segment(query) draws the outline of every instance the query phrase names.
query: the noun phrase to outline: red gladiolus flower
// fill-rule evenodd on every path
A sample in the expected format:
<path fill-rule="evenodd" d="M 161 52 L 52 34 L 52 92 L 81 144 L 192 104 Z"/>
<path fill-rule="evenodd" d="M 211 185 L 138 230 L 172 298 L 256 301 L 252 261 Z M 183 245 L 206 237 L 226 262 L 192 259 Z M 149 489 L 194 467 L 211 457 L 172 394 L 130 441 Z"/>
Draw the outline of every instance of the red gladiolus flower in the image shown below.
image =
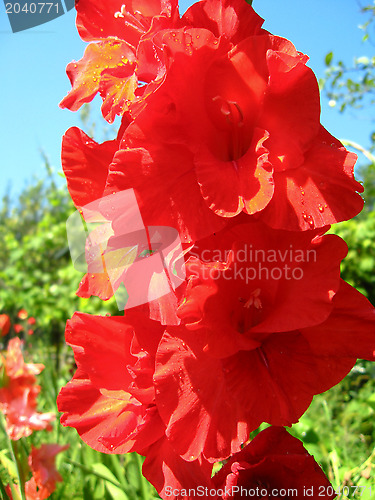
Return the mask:
<path fill-rule="evenodd" d="M 176 487 L 172 481 L 168 486 L 161 498 L 176 500 L 192 500 L 198 496 L 205 499 L 224 500 L 249 497 L 259 499 L 274 499 L 293 498 L 302 499 L 307 496 L 315 500 L 319 498 L 330 500 L 335 497 L 334 491 L 322 470 L 312 456 L 308 454 L 299 440 L 291 436 L 283 427 L 270 427 L 260 433 L 246 446 L 239 452 L 229 458 L 222 468 L 212 478 L 207 469 L 205 481 L 197 488 L 189 478 L 185 479 L 180 487 Z"/>
<path fill-rule="evenodd" d="M 361 303 L 360 314 L 353 304 L 363 301 L 354 290 L 345 285 L 333 300 L 335 307 L 330 317 L 323 323 L 314 327 L 282 333 L 274 333 L 268 336 L 257 349 L 243 350 L 229 357 L 220 359 L 205 352 L 204 331 L 184 332 L 181 328 L 165 333 L 158 349 L 154 381 L 156 389 L 156 402 L 161 416 L 166 425 L 166 435 L 180 455 L 187 460 L 192 459 L 202 453 L 209 460 L 221 460 L 237 450 L 240 444 L 246 441 L 249 432 L 255 429 L 264 421 L 276 425 L 293 425 L 306 410 L 314 395 L 326 391 L 341 380 L 355 364 L 357 357 L 374 360 L 373 347 L 374 311 L 369 303 Z M 335 352 L 335 345 L 340 345 L 339 350 Z M 335 331 L 331 339 L 326 336 Z"/>
<path fill-rule="evenodd" d="M 74 111 L 78 110 L 83 103 L 90 102 L 99 91 L 103 101 L 102 112 L 105 119 L 112 123 L 116 115 L 123 115 L 137 95 L 142 96 L 146 89 L 138 89 L 138 79 L 149 83 L 162 77 L 164 72 L 160 59 L 152 48 L 151 38 L 158 31 L 176 24 L 179 19 L 177 1 L 143 0 L 120 1 L 112 0 L 104 4 L 98 1 L 81 0 L 76 6 L 78 31 L 83 39 L 90 42 L 82 59 L 67 66 L 67 73 L 73 88 L 60 104 L 61 107 L 66 107 Z"/>
<path fill-rule="evenodd" d="M 152 382 L 153 367 L 151 358 L 137 346 L 132 325 L 127 323 L 122 317 L 98 317 L 76 313 L 67 325 L 66 340 L 73 348 L 78 369 L 71 382 L 63 388 L 58 398 L 58 409 L 64 413 L 61 419 L 62 424 L 75 427 L 84 441 L 96 450 L 107 453 L 125 453 L 129 451 L 139 451 L 158 439 L 163 435 L 163 425 L 156 410 Z M 162 327 L 156 322 L 145 320 L 140 315 L 139 324 L 148 326 L 149 334 L 161 338 Z"/>
<path fill-rule="evenodd" d="M 167 328 L 158 347 L 154 379 L 157 407 L 166 426 L 166 435 L 176 449 L 185 460 L 190 460 L 202 454 L 210 461 L 221 460 L 239 450 L 240 444 L 246 441 L 249 432 L 257 428 L 264 421 L 275 425 L 288 426 L 296 422 L 308 407 L 314 395 L 325 391 L 336 384 L 350 371 L 358 357 L 374 361 L 373 337 L 375 318 L 374 309 L 368 301 L 346 283 L 339 280 L 339 262 L 346 252 L 345 246 L 341 240 L 331 236 L 317 237 L 308 245 L 307 238 L 312 233 L 297 233 L 293 241 L 294 257 L 286 254 L 281 232 L 266 233 L 261 246 L 270 260 L 262 262 L 269 273 L 268 279 L 256 277 L 249 279 L 244 271 L 252 269 L 254 262 L 244 256 L 238 235 L 253 234 L 254 252 L 256 239 L 261 237 L 261 230 L 254 225 L 251 229 L 245 226 L 238 229 L 234 258 L 228 263 L 201 263 L 199 267 L 194 260 L 191 266 L 192 273 L 185 300 L 180 307 L 180 315 L 186 327 Z M 272 269 L 281 269 L 281 262 L 290 265 L 291 272 L 299 266 L 306 278 L 290 280 L 272 274 Z M 302 248 L 316 251 L 316 262 L 306 262 L 296 264 L 293 260 Z M 281 253 L 276 261 L 270 250 L 272 240 Z M 230 240 L 230 232 L 226 231 L 224 240 Z M 218 236 L 216 248 L 220 248 Z"/>
<path fill-rule="evenodd" d="M 14 392 L 18 393 L 22 392 L 24 387 L 26 386 L 30 387 L 34 385 L 36 381 L 35 375 L 38 375 L 44 368 L 44 364 L 37 364 L 25 363 L 21 349 L 22 341 L 18 338 L 14 338 L 9 341 L 7 353 L 6 357 L 1 357 L 4 366 L 9 388 Z"/>
<path fill-rule="evenodd" d="M 7 430 L 9 437 L 14 440 L 29 436 L 34 430 L 40 430 L 44 429 L 51 430 L 50 422 L 55 419 L 55 414 L 51 412 L 41 414 L 36 411 L 37 403 L 37 397 L 40 391 L 40 387 L 36 385 L 36 380 L 35 375 L 39 374 L 45 367 L 41 364 L 26 364 L 22 356 L 20 339 L 14 338 L 9 342 L 7 354 L 6 358 L 1 358 L 3 367 L 2 380 L 0 391 L 0 408 L 6 416 Z"/>
<path fill-rule="evenodd" d="M 12 399 L 6 406 L 1 402 L 1 406 L 2 410 L 6 416 L 7 430 L 10 439 L 15 440 L 31 435 L 33 431 L 40 430 L 52 431 L 51 421 L 55 420 L 55 415 L 53 412 L 41 413 L 36 412 L 37 401 L 37 397 L 40 391 L 40 387 L 34 387 L 30 389 L 26 387 L 21 395 Z"/>
<path fill-rule="evenodd" d="M 228 217 L 234 217 L 242 211 L 249 215 L 259 214 L 269 226 L 291 230 L 303 230 L 319 227 L 352 217 L 362 209 L 363 201 L 356 191 L 363 191 L 362 186 L 354 181 L 353 168 L 356 156 L 348 151 L 319 125 L 319 98 L 316 79 L 302 57 L 289 42 L 270 35 L 251 37 L 239 47 L 230 51 L 206 34 L 205 30 L 175 31 L 175 38 L 165 35 L 165 44 L 174 50 L 171 37 L 178 47 L 191 39 L 191 53 L 176 54 L 162 87 L 148 99 L 148 106 L 126 130 L 123 140 L 110 168 L 107 184 L 108 192 L 134 187 L 146 225 L 168 225 L 178 228 L 183 240 L 190 241 L 203 237 L 222 228 Z M 197 35 L 208 41 L 202 46 L 194 47 Z M 290 63 L 285 70 L 283 58 Z M 340 201 L 344 196 L 346 201 L 345 206 Z"/>
<path fill-rule="evenodd" d="M 11 326 L 11 322 L 9 316 L 5 314 L 1 314 L 0 317 L 0 336 L 3 337 L 7 335 L 9 331 Z"/>
<path fill-rule="evenodd" d="M 332 299 L 340 284 L 340 263 L 347 253 L 347 247 L 344 241 L 333 235 L 322 236 L 323 231 L 295 232 L 272 230 L 260 222 L 234 226 L 197 243 L 190 253 L 193 257 L 188 260 L 186 267 L 189 280 L 185 299 L 180 306 L 178 314 L 189 329 L 205 328 L 207 340 L 206 350 L 217 357 L 226 357 L 241 350 L 259 347 L 261 341 L 271 332 L 283 332 L 318 324 L 328 317 L 333 308 Z"/>
<path fill-rule="evenodd" d="M 32 478 L 25 483 L 25 491 L 27 500 L 44 500 L 50 497 L 50 495 L 56 490 L 56 482 L 61 482 L 62 478 L 56 469 L 55 460 L 57 454 L 69 448 L 69 445 L 62 446 L 55 444 L 44 444 L 39 448 L 32 447 L 32 451 L 29 457 L 28 462 L 33 475 Z M 12 500 L 13 498 L 10 486 L 8 484 L 6 491 L 10 499 Z M 14 486 L 17 492 L 19 492 L 18 486 Z"/>
<path fill-rule="evenodd" d="M 106 453 L 123 453 L 134 451 L 146 456 L 142 472 L 162 496 L 166 486 L 171 485 L 179 489 L 187 479 L 194 487 L 206 483 L 212 468 L 201 456 L 191 462 L 182 459 L 168 441 L 165 435 L 165 426 L 161 420 L 155 404 L 155 394 L 152 378 L 154 372 L 156 347 L 164 329 L 158 322 L 147 319 L 137 311 L 128 311 L 126 317 L 100 317 L 76 313 L 67 325 L 66 340 L 73 348 L 78 369 L 72 380 L 61 391 L 57 400 L 59 411 L 64 412 L 61 421 L 63 425 L 75 427 L 83 440 L 94 449 Z"/>
<path fill-rule="evenodd" d="M 124 317 L 106 317 L 77 313 L 67 322 L 66 341 L 72 347 L 77 369 L 71 381 L 61 390 L 57 401 L 62 425 L 74 427 L 85 443 L 103 453 L 137 452 L 145 456 L 143 473 L 164 499 L 185 500 L 196 496 L 186 492 L 199 486 L 215 489 L 216 500 L 251 496 L 255 498 L 333 498 L 326 477 L 302 445 L 282 428 L 298 421 L 315 396 L 338 384 L 360 358 L 374 361 L 375 308 L 360 294 L 340 278 L 340 263 L 348 251 L 345 242 L 335 235 L 325 235 L 329 225 L 355 216 L 363 208 L 362 187 L 352 176 L 356 157 L 321 126 L 318 81 L 307 64 L 308 57 L 297 51 L 291 42 L 261 29 L 263 21 L 244 0 L 201 0 L 179 18 L 177 0 L 81 0 L 77 4 L 77 27 L 82 38 L 90 43 L 82 59 L 66 68 L 73 88 L 60 104 L 75 111 L 99 92 L 103 100 L 102 112 L 107 122 L 122 116 L 117 139 L 98 144 L 77 128 L 69 128 L 62 141 L 62 163 L 72 200 L 86 222 L 105 222 L 99 232 L 92 231 L 78 254 L 87 260 L 77 295 L 108 300 L 123 284 L 129 296 Z M 49 425 L 50 415 L 35 412 L 39 388 L 34 377 L 44 366 L 24 364 L 19 339 L 11 342 L 1 371 L 0 406 L 6 415 L 8 432 L 13 440 Z M 27 487 L 30 498 L 47 498 L 60 476 L 49 464 L 60 448 L 54 445 L 33 451 L 29 461 L 34 474 Z M 168 264 L 147 267 L 145 287 L 137 264 L 150 262 L 164 245 L 163 227 L 176 234 L 178 246 L 168 245 Z M 249 434 L 264 422 L 274 425 L 248 444 Z M 221 470 L 212 478 L 213 463 L 226 460 Z M 129 204 L 120 202 L 123 193 L 132 192 Z M 186 263 L 187 280 L 177 272 Z M 17 317 L 25 320 L 29 314 L 22 309 Z M 179 278 L 178 288 L 172 287 L 173 277 Z M 173 260 L 177 252 L 185 259 Z"/>
<path fill-rule="evenodd" d="M 62 446 L 55 444 L 44 444 L 39 448 L 32 448 L 32 451 L 29 457 L 29 463 L 33 476 L 26 484 L 26 493 L 28 497 L 31 492 L 34 491 L 38 500 L 43 500 L 49 497 L 56 489 L 56 482 L 61 482 L 62 478 L 56 469 L 55 463 L 56 455 L 61 452 L 69 448 L 69 444 Z"/>
<path fill-rule="evenodd" d="M 27 322 L 29 325 L 33 325 L 37 322 L 36 321 L 34 317 L 29 317 L 31 318 L 28 318 Z"/>
<path fill-rule="evenodd" d="M 222 468 L 212 479 L 215 489 L 224 492 L 217 497 L 224 500 L 242 498 L 250 494 L 252 498 L 273 498 L 280 500 L 287 497 L 301 499 L 306 498 L 306 495 L 315 500 L 322 498 L 327 500 L 335 498 L 332 487 L 321 469 L 312 456 L 307 453 L 301 442 L 294 438 L 283 428 L 271 427 L 261 432 L 244 448 L 238 453 L 232 456 Z"/>

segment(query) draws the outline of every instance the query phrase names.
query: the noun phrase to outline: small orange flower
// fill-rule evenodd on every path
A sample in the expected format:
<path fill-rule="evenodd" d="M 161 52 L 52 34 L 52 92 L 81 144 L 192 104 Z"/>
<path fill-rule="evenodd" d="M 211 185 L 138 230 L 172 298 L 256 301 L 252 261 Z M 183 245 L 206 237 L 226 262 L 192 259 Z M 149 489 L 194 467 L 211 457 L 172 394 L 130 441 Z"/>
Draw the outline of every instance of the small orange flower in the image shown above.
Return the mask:
<path fill-rule="evenodd" d="M 3 337 L 8 334 L 11 324 L 9 316 L 5 314 L 0 314 L 0 336 Z"/>
<path fill-rule="evenodd" d="M 55 466 L 55 459 L 57 454 L 69 448 L 69 444 L 67 445 L 61 446 L 57 444 L 44 444 L 39 448 L 33 448 L 28 460 L 29 465 L 32 472 L 32 478 L 25 483 L 25 491 L 27 500 L 44 500 L 50 497 L 50 495 L 56 490 L 56 482 L 60 482 L 63 480 L 61 476 L 58 472 Z M 8 484 L 5 489 L 10 500 L 15 500 L 12 494 L 12 488 L 19 496 L 19 488 L 15 485 L 11 486 Z"/>
<path fill-rule="evenodd" d="M 28 313 L 25 309 L 21 309 L 18 313 L 17 315 L 19 319 L 23 320 L 27 318 L 28 317 Z"/>
<path fill-rule="evenodd" d="M 41 414 L 36 411 L 37 403 L 37 397 L 40 391 L 40 387 L 36 383 L 36 379 L 35 375 L 39 374 L 45 367 L 41 364 L 25 364 L 21 349 L 22 341 L 18 338 L 14 338 L 10 340 L 6 357 L 0 356 L 1 373 L 0 396 L 0 409 L 6 417 L 7 432 L 11 440 L 17 440 L 23 437 L 27 437 L 35 430 L 51 430 L 50 422 L 55 419 L 55 414 L 51 412 Z"/>
<path fill-rule="evenodd" d="M 32 471 L 33 477 L 26 484 L 26 489 L 37 491 L 38 496 L 34 497 L 39 500 L 43 500 L 49 497 L 56 488 L 56 482 L 62 482 L 62 477 L 58 472 L 55 465 L 55 459 L 57 454 L 69 448 L 69 445 L 61 446 L 57 444 L 44 444 L 39 448 L 32 448 L 32 451 L 29 457 L 29 465 Z"/>

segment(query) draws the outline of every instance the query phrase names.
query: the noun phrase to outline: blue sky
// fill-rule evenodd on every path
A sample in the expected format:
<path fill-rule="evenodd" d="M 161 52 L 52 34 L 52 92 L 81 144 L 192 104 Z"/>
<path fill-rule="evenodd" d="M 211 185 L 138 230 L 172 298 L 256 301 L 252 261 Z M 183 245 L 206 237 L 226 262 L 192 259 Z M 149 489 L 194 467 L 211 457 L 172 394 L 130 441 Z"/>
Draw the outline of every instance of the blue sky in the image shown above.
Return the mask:
<path fill-rule="evenodd" d="M 75 27 L 75 10 L 71 11 L 59 18 L 41 26 L 17 33 L 12 34 L 2 1 L 0 7 L 0 47 L 1 67 L 0 89 L 1 93 L 0 108 L 0 196 L 10 185 L 13 198 L 30 181 L 33 175 L 44 176 L 43 162 L 39 152 L 42 147 L 57 171 L 61 171 L 60 156 L 61 137 L 68 127 L 81 125 L 79 114 L 59 109 L 58 104 L 71 87 L 64 69 L 71 60 L 81 58 L 86 44 L 80 40 Z M 273 33 L 290 39 L 298 49 L 310 56 L 309 64 L 319 78 L 324 75 L 324 55 L 332 50 L 336 56 L 350 64 L 355 56 L 372 56 L 372 46 L 361 42 L 362 35 L 357 26 L 365 21 L 359 12 L 359 6 L 357 0 L 317 0 L 306 2 L 299 0 L 254 0 L 253 7 L 266 20 L 264 27 Z M 350 139 L 365 146 L 369 146 L 369 135 L 372 129 L 369 110 L 354 114 L 341 115 L 323 99 L 321 123 L 336 137 Z M 99 118 L 100 99 L 96 98 L 93 104 L 94 113 L 98 118 L 99 129 L 105 122 Z M 180 5 L 181 12 L 194 2 L 182 1 Z"/>

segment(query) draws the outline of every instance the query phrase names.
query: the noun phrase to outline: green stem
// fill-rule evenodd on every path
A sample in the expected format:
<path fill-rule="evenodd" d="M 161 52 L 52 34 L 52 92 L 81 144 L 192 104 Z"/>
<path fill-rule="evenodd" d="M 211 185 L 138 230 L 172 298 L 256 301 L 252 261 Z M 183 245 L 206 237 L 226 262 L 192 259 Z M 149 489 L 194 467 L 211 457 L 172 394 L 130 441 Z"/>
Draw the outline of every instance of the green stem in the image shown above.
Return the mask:
<path fill-rule="evenodd" d="M 19 484 L 20 491 L 22 500 L 26 500 L 25 487 L 25 480 L 24 473 L 22 467 L 18 458 L 18 446 L 16 441 L 12 441 L 8 436 L 8 439 L 10 446 L 12 456 L 13 460 L 16 465 L 17 473 Z"/>
<path fill-rule="evenodd" d="M 136 454 L 135 452 L 136 462 L 138 466 L 140 481 L 141 496 L 142 500 L 148 500 L 148 484 L 142 473 L 142 461 L 140 455 Z"/>
<path fill-rule="evenodd" d="M 25 480 L 22 468 L 17 456 L 17 447 L 16 442 L 11 440 L 6 430 L 6 424 L 5 419 L 3 414 L 1 413 L 0 421 L 2 429 L 6 436 L 7 440 L 8 448 L 10 452 L 11 456 L 16 468 L 17 475 L 19 486 L 21 497 L 22 500 L 26 500 L 25 489 Z"/>
<path fill-rule="evenodd" d="M 109 457 L 117 478 L 121 484 L 125 492 L 128 486 L 125 479 L 124 475 L 124 471 L 119 462 L 119 457 L 118 455 L 110 454 Z"/>
<path fill-rule="evenodd" d="M 7 494 L 4 486 L 1 480 L 1 477 L 0 479 L 0 491 L 3 499 L 5 500 L 9 500 L 9 496 Z"/>
<path fill-rule="evenodd" d="M 14 483 L 11 482 L 10 485 L 11 493 L 13 500 L 20 500 L 20 495 L 19 490 Z"/>
<path fill-rule="evenodd" d="M 79 468 L 84 472 L 91 474 L 103 480 L 111 483 L 115 486 L 122 490 L 122 487 L 120 483 L 109 478 L 95 471 L 89 467 L 87 467 L 73 460 L 66 458 L 65 457 L 65 462 L 69 464 Z"/>

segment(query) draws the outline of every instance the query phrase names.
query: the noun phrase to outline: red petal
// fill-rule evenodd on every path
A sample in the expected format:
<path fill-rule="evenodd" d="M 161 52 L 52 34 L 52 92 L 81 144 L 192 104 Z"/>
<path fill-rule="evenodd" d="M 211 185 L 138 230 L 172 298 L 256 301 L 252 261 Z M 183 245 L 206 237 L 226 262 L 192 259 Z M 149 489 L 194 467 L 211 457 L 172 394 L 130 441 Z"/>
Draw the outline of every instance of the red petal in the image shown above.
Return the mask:
<path fill-rule="evenodd" d="M 145 226 L 167 226 L 175 228 L 179 231 L 182 242 L 185 243 L 197 238 L 223 226 L 225 222 L 208 208 L 201 195 L 193 169 L 191 154 L 187 149 L 181 146 L 171 145 L 167 148 L 161 144 L 152 142 L 151 136 L 147 136 L 149 151 L 140 148 L 123 150 L 118 151 L 110 168 L 107 184 L 108 191 L 134 189 Z"/>
<path fill-rule="evenodd" d="M 210 480 L 212 465 L 203 459 L 192 461 L 184 461 L 173 448 L 167 439 L 164 437 L 156 442 L 143 452 L 146 456 L 143 466 L 142 471 L 147 480 L 153 484 L 162 498 L 168 498 L 172 500 L 183 499 L 187 499 L 187 495 L 174 495 L 172 491 L 177 491 L 181 492 L 182 489 L 193 489 L 209 487 L 211 484 Z"/>
<path fill-rule="evenodd" d="M 62 425 L 76 428 L 83 441 L 95 450 L 105 453 L 126 453 L 131 450 L 134 444 L 134 440 L 125 441 L 128 437 L 132 435 L 137 427 L 142 423 L 145 409 L 141 406 L 130 403 L 131 395 L 123 390 L 122 399 L 101 394 L 83 372 L 77 372 L 73 379 L 60 392 L 57 401 L 59 411 L 64 412 L 61 418 Z"/>
<path fill-rule="evenodd" d="M 133 379 L 125 367 L 133 364 L 138 360 L 130 352 L 130 348 L 133 337 L 133 327 L 127 323 L 123 317 L 113 317 L 97 316 L 81 313 L 75 313 L 67 323 L 66 332 L 66 341 L 73 349 L 77 364 L 88 376 L 94 385 L 101 389 L 112 390 L 126 390 Z"/>
<path fill-rule="evenodd" d="M 261 27 L 264 21 L 255 12 L 251 7 L 241 0 L 206 0 L 194 4 L 187 10 L 182 19 L 185 22 L 195 27 L 205 28 L 213 32 L 216 37 L 224 36 L 230 39 L 231 42 L 235 44 L 247 37 L 262 33 Z"/>
<path fill-rule="evenodd" d="M 260 433 L 244 448 L 232 457 L 213 478 L 213 483 L 217 489 L 227 487 L 228 491 L 235 486 L 248 490 L 258 487 L 259 490 L 267 490 L 270 495 L 272 487 L 275 491 L 293 491 L 294 496 L 301 498 L 308 492 L 319 491 L 326 500 L 333 499 L 335 495 L 324 494 L 330 489 L 330 484 L 314 458 L 307 453 L 301 442 L 291 436 L 284 428 L 270 427 Z"/>
<path fill-rule="evenodd" d="M 352 218 L 363 209 L 363 201 L 361 197 L 356 191 L 363 192 L 363 187 L 353 179 L 353 171 L 356 155 L 348 151 L 322 127 L 320 133 L 309 150 L 305 155 L 305 161 L 299 168 L 274 173 L 275 189 L 273 198 L 261 215 L 262 220 L 272 227 L 290 230 L 306 230 L 335 223 Z"/>
<path fill-rule="evenodd" d="M 249 214 L 253 214 L 265 208 L 273 196 L 273 180 L 272 169 L 267 157 L 267 151 L 262 145 L 267 136 L 257 129 L 253 137 L 253 141 L 245 155 L 234 161 L 220 161 L 207 151 L 203 155 L 195 157 L 195 163 L 198 183 L 200 184 L 202 195 L 211 210 L 220 216 L 233 217 L 243 210 Z M 227 183 L 230 178 L 231 182 Z"/>
<path fill-rule="evenodd" d="M 226 375 L 227 390 L 246 414 L 250 432 L 255 429 L 263 422 L 267 422 L 273 425 L 288 426 L 296 422 L 308 407 L 314 394 L 320 391 L 315 389 L 319 382 L 315 373 L 316 366 L 307 342 L 297 331 L 293 333 L 273 334 L 263 342 L 261 348 L 251 351 L 241 351 L 232 357 L 223 360 L 223 369 Z"/>
<path fill-rule="evenodd" d="M 100 81 L 99 90 L 101 96 L 103 100 L 102 110 L 103 116 L 109 123 L 113 123 L 116 115 L 122 116 L 128 109 L 135 96 L 135 91 L 138 85 L 138 80 L 132 68 L 128 65 L 127 67 L 113 70 L 109 70 L 104 73 L 103 74 Z"/>
<path fill-rule="evenodd" d="M 134 97 L 134 91 L 136 87 L 136 80 L 132 76 L 135 70 L 134 61 L 134 53 L 126 43 L 114 40 L 110 40 L 97 43 L 91 43 L 86 49 L 83 58 L 79 61 L 68 64 L 67 73 L 73 88 L 60 103 L 60 107 L 76 111 L 85 103 L 90 102 L 99 90 L 104 97 L 103 115 L 106 119 L 113 117 L 116 111 L 123 111 Z M 119 78 L 123 79 L 125 77 L 124 81 L 119 82 Z M 115 107 L 110 110 L 110 105 Z"/>
<path fill-rule="evenodd" d="M 156 361 L 156 366 L 154 380 L 156 391 L 156 401 L 161 416 L 167 427 L 166 434 L 174 448 L 185 460 L 193 461 L 203 453 L 210 461 L 222 460 L 239 448 L 248 436 L 248 430 L 245 424 L 241 423 L 238 409 L 226 387 L 225 381 L 219 361 L 204 354 L 202 350 L 203 345 L 199 336 L 186 335 L 180 328 L 178 338 L 165 333 L 159 345 Z M 184 341 L 188 338 L 194 340 L 188 344 Z"/>
<path fill-rule="evenodd" d="M 103 301 L 109 300 L 114 294 L 110 279 L 107 273 L 92 273 L 86 274 L 81 281 L 78 289 L 76 293 L 79 297 L 86 298 L 90 298 L 91 296 L 95 296 L 99 297 Z"/>
<path fill-rule="evenodd" d="M 260 125 L 268 131 L 270 136 L 264 145 L 270 150 L 270 160 L 276 171 L 298 167 L 303 161 L 303 154 L 311 143 L 319 130 L 320 122 L 320 98 L 317 80 L 311 69 L 305 66 L 303 58 L 294 48 L 290 42 L 271 36 L 273 48 L 267 51 L 267 61 L 269 73 L 269 82 L 265 96 Z"/>
<path fill-rule="evenodd" d="M 297 252 L 299 246 L 305 257 L 305 261 L 300 263 L 296 262 L 289 262 L 292 270 L 301 269 L 302 279 L 292 280 L 281 280 L 273 306 L 272 312 L 260 323 L 252 328 L 252 332 L 279 332 L 304 328 L 313 324 L 321 324 L 332 311 L 332 297 L 339 288 L 340 265 L 341 261 L 347 255 L 347 247 L 344 241 L 334 235 L 327 235 L 314 238 L 310 245 L 303 250 L 303 239 L 299 233 L 290 233 L 290 243 Z M 287 245 L 283 246 L 285 251 Z"/>
<path fill-rule="evenodd" d="M 98 144 L 78 128 L 74 127 L 67 130 L 63 137 L 62 146 L 62 165 L 67 180 L 69 192 L 76 206 L 81 207 L 102 197 L 108 173 L 108 169 L 114 154 L 118 147 L 118 141 L 107 141 L 102 144 Z"/>
<path fill-rule="evenodd" d="M 305 329 L 302 332 L 309 342 L 313 351 L 331 358 L 332 362 L 339 357 L 348 357 L 353 359 L 360 358 L 375 361 L 375 309 L 365 297 L 344 281 L 341 281 L 340 287 L 333 300 L 334 309 L 329 317 L 325 322 L 318 326 Z"/>
<path fill-rule="evenodd" d="M 178 331 L 179 338 L 165 334 L 158 348 L 155 374 L 156 400 L 161 416 L 167 427 L 166 434 L 173 446 L 184 459 L 191 460 L 203 453 L 209 461 L 220 460 L 239 448 L 240 444 L 245 441 L 248 431 L 254 430 L 264 421 L 274 425 L 289 426 L 297 421 L 308 407 L 314 395 L 337 383 L 350 369 L 354 361 L 345 357 L 336 359 L 332 370 L 327 364 L 327 356 L 313 352 L 309 344 L 300 332 L 276 333 L 267 338 L 260 348 L 249 351 L 241 351 L 233 356 L 220 360 L 211 357 L 203 352 L 203 344 L 199 330 L 188 334 L 182 333 L 181 327 Z"/>
<path fill-rule="evenodd" d="M 124 39 L 125 31 L 127 26 L 127 32 L 128 42 L 136 46 L 143 29 L 135 19 L 130 25 L 125 26 L 124 18 L 119 17 L 115 17 L 115 13 L 121 11 L 122 4 L 130 3 L 123 0 L 107 0 L 105 4 L 100 0 L 79 0 L 76 5 L 77 15 L 77 25 L 78 31 L 82 39 L 86 41 L 92 41 L 111 36 L 120 39 Z"/>

